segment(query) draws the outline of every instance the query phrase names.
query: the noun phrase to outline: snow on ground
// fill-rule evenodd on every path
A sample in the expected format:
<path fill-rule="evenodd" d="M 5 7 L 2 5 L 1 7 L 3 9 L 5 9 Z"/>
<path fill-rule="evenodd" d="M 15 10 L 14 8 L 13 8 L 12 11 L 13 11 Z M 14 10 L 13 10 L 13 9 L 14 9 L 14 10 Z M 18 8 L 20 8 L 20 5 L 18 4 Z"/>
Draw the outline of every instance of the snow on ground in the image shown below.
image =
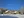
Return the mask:
<path fill-rule="evenodd" d="M 8 16 L 15 17 L 24 18 L 24 15 L 16 14 L 0 14 L 2 16 Z"/>
<path fill-rule="evenodd" d="M 16 14 L 4 14 L 4 16 L 9 16 L 13 17 L 24 18 L 24 15 Z"/>
<path fill-rule="evenodd" d="M 0 14 L 0 16 L 3 16 L 3 14 Z"/>

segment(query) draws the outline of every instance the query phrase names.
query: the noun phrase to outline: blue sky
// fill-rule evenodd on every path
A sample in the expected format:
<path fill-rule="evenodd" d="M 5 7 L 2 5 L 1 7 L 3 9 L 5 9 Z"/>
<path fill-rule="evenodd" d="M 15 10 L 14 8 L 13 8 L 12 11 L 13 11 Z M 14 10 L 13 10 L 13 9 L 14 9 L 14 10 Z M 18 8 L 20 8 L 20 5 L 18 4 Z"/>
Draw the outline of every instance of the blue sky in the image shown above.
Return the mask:
<path fill-rule="evenodd" d="M 10 9 L 12 10 L 16 9 L 15 10 L 21 9 L 19 8 L 24 5 L 24 0 L 0 0 L 0 8 L 6 8 L 10 10 Z"/>

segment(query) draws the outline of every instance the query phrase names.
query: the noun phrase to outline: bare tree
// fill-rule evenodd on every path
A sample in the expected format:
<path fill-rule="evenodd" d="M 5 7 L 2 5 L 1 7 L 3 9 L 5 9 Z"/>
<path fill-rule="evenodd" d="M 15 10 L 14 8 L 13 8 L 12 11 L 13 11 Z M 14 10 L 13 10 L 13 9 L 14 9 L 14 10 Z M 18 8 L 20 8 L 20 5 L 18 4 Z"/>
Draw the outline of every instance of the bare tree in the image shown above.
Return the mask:
<path fill-rule="evenodd" d="M 23 16 L 24 9 L 23 5 L 20 10 L 20 11 Z"/>

